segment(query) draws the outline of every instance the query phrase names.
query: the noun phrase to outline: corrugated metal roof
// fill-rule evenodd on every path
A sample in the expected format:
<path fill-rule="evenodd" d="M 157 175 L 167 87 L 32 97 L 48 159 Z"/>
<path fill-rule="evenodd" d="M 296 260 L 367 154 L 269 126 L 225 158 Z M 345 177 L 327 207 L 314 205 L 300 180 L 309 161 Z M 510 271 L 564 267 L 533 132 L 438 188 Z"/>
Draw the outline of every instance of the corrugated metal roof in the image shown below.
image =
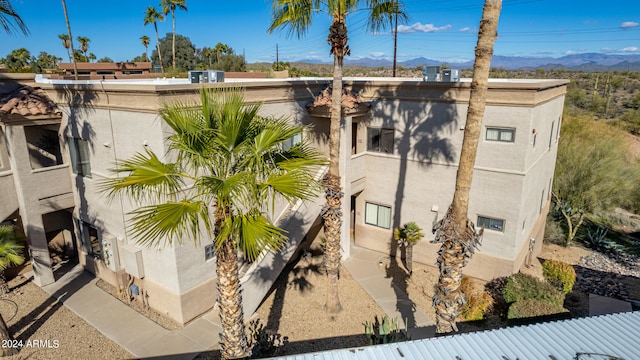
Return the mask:
<path fill-rule="evenodd" d="M 615 360 L 633 360 L 640 359 L 640 311 L 606 315 L 515 327 L 398 343 L 287 356 L 278 358 L 288 360 L 374 360 L 378 359 L 427 360 L 468 360 L 485 359 L 508 360 L 588 360 L 604 359 Z"/>

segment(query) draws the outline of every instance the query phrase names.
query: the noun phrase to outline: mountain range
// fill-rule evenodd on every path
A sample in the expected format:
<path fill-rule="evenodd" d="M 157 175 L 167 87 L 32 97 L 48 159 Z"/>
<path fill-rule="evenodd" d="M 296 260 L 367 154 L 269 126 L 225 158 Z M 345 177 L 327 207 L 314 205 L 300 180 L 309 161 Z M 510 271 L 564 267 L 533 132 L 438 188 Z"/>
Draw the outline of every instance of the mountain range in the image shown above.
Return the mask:
<path fill-rule="evenodd" d="M 607 54 L 597 53 L 584 53 L 580 54 L 574 54 L 556 58 L 550 57 L 523 57 L 494 55 L 491 66 L 497 68 L 503 68 L 509 70 L 532 70 L 540 68 L 545 70 L 560 69 L 587 71 L 640 71 L 640 54 L 626 55 Z M 382 59 L 360 58 L 362 59 L 345 59 L 345 65 L 355 65 L 371 67 L 388 67 L 392 66 L 392 60 Z M 397 63 L 399 65 L 408 68 L 413 68 L 426 65 L 441 65 L 442 61 L 434 60 L 423 57 L 413 59 Z M 457 68 L 461 69 L 473 67 L 473 61 L 459 62 L 446 63 L 452 68 Z M 296 62 L 319 63 L 318 61 L 308 60 L 301 60 Z"/>

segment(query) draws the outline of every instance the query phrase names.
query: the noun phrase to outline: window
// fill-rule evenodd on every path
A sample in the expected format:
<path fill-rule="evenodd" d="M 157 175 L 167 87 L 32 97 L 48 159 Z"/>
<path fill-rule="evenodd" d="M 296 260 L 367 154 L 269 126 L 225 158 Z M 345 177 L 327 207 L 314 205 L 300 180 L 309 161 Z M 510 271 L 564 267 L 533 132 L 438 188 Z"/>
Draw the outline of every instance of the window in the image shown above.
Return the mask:
<path fill-rule="evenodd" d="M 302 140 L 302 134 L 297 134 L 292 137 L 288 139 L 283 142 L 283 149 L 286 151 L 290 150 L 293 146 L 301 142 Z"/>
<path fill-rule="evenodd" d="M 89 150 L 87 141 L 79 138 L 68 138 L 68 140 L 72 165 L 72 169 L 74 173 L 83 176 L 87 177 L 91 177 L 91 170 L 89 156 Z"/>
<path fill-rule="evenodd" d="M 102 259 L 102 246 L 98 235 L 98 231 L 95 227 L 90 224 L 80 220 L 81 227 L 80 228 L 81 234 L 81 238 L 83 249 L 88 255 L 92 256 L 97 259 Z"/>
<path fill-rule="evenodd" d="M 478 216 L 477 222 L 477 226 L 482 228 L 503 232 L 504 230 L 504 220 L 481 216 Z"/>
<path fill-rule="evenodd" d="M 212 259 L 215 257 L 215 244 L 210 244 L 205 246 L 205 261 Z"/>
<path fill-rule="evenodd" d="M 367 150 L 372 151 L 392 154 L 394 150 L 394 129 L 382 128 L 367 128 Z"/>
<path fill-rule="evenodd" d="M 493 128 L 488 127 L 486 133 L 486 140 L 494 141 L 507 142 L 514 142 L 515 138 L 515 129 Z"/>
<path fill-rule="evenodd" d="M 367 224 L 389 229 L 391 224 L 391 208 L 386 206 L 369 203 L 367 201 L 365 211 L 365 223 Z"/>

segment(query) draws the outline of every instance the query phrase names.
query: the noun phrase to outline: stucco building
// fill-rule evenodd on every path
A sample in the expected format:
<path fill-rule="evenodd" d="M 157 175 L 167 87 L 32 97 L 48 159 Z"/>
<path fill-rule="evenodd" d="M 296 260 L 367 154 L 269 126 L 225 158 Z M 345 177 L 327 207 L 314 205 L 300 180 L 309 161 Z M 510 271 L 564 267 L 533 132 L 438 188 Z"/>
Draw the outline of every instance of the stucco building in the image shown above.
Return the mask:
<path fill-rule="evenodd" d="M 147 147 L 162 155 L 169 151 L 164 140 L 169 131 L 157 114 L 166 102 L 197 100 L 199 86 L 244 87 L 247 102 L 261 102 L 263 115 L 289 116 L 292 122 L 314 125 L 305 135 L 321 150 L 328 153 L 329 114 L 320 107 L 308 108 L 309 103 L 330 83 L 329 79 L 285 79 L 237 80 L 215 84 L 190 84 L 187 80 L 109 81 L 64 81 L 3 75 L 0 118 L 3 146 L 0 150 L 0 220 L 14 221 L 28 235 L 37 283 L 45 284 L 55 281 L 55 266 L 49 261 L 52 240 L 64 245 L 67 253 L 77 252 L 79 261 L 86 269 L 114 285 L 125 286 L 132 281 L 145 303 L 183 324 L 212 309 L 215 302 L 215 265 L 212 248 L 206 240 L 196 244 L 188 239 L 163 249 L 140 247 L 127 232 L 127 215 L 135 207 L 124 198 L 109 202 L 98 189 L 99 178 L 108 177 L 118 159 L 126 159 Z M 345 80 L 345 86 L 358 94 L 363 103 L 344 112 L 341 146 L 341 170 L 344 193 L 342 255 L 347 258 L 353 245 L 399 255 L 393 241 L 393 228 L 413 220 L 426 230 L 427 237 L 414 248 L 414 261 L 434 265 L 438 246 L 432 243 L 431 225 L 445 213 L 451 201 L 469 97 L 469 82 L 436 83 L 413 79 L 366 78 Z M 466 270 L 469 275 L 485 279 L 514 273 L 522 264 L 534 238 L 534 254 L 540 250 L 548 210 L 566 83 L 562 80 L 491 80 L 471 194 L 469 217 L 486 228 L 482 244 Z M 245 314 L 252 314 L 299 244 L 321 236 L 320 210 L 325 200 L 320 196 L 313 202 L 280 205 L 271 217 L 289 231 L 289 242 L 280 253 L 266 255 L 242 267 Z M 20 103 L 7 106 L 24 84 L 32 85 L 31 93 L 52 106 L 43 114 L 11 112 L 10 108 L 21 109 Z"/>

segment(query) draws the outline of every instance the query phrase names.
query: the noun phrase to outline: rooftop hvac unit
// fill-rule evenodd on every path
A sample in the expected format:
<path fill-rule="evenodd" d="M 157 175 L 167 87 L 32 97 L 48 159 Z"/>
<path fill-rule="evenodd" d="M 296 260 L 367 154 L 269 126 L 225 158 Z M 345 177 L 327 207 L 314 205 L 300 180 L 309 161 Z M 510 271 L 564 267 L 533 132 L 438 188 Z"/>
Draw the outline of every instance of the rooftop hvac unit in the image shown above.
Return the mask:
<path fill-rule="evenodd" d="M 445 82 L 459 82 L 460 80 L 460 73 L 459 69 L 446 69 L 442 71 L 442 81 Z"/>
<path fill-rule="evenodd" d="M 191 83 L 205 83 L 224 82 L 224 72 L 219 70 L 192 70 L 188 72 Z"/>
<path fill-rule="evenodd" d="M 440 66 L 423 66 L 423 71 L 424 81 L 429 81 L 431 82 L 436 81 L 440 81 Z"/>

